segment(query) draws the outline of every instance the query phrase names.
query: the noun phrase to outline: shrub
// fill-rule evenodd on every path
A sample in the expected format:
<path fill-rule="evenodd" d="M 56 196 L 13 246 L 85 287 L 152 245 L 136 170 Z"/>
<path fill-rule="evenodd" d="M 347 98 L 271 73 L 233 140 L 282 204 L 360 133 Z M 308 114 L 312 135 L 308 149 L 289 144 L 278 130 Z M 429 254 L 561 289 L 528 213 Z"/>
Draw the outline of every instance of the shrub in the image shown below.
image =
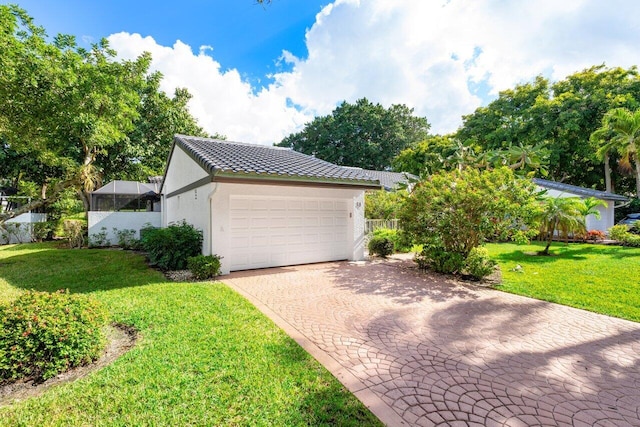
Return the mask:
<path fill-rule="evenodd" d="M 187 258 L 187 265 L 188 268 L 196 279 L 201 280 L 213 278 L 219 275 L 220 273 L 221 262 L 220 261 L 221 257 L 217 255 L 197 255 L 197 256 Z"/>
<path fill-rule="evenodd" d="M 22 223 L 9 223 L 5 222 L 4 224 L 0 225 L 0 243 L 8 244 L 14 242 L 22 243 L 23 232 L 22 231 Z"/>
<path fill-rule="evenodd" d="M 126 250 L 135 249 L 140 246 L 138 239 L 135 238 L 136 230 L 132 229 L 127 229 L 119 230 L 115 227 L 113 230 L 117 237 L 118 241 L 118 245 L 122 248 Z"/>
<path fill-rule="evenodd" d="M 399 230 L 390 229 L 386 228 L 379 228 L 373 231 L 373 236 L 385 238 L 390 240 L 394 243 L 394 247 L 395 251 L 405 253 L 410 251 L 411 247 L 408 236 L 406 234 Z"/>
<path fill-rule="evenodd" d="M 472 249 L 465 261 L 465 272 L 476 280 L 480 280 L 494 272 L 497 264 L 494 260 L 490 259 L 488 250 L 483 247 L 477 247 Z"/>
<path fill-rule="evenodd" d="M 95 247 L 103 247 L 108 245 L 109 241 L 107 237 L 108 233 L 107 232 L 107 228 L 103 226 L 100 232 L 94 233 L 89 236 L 89 242 L 90 246 Z"/>
<path fill-rule="evenodd" d="M 609 229 L 609 235 L 611 239 L 621 242 L 623 242 L 625 238 L 629 233 L 626 225 L 616 225 L 610 228 Z"/>
<path fill-rule="evenodd" d="M 629 228 L 628 231 L 633 234 L 640 235 L 640 220 L 633 222 Z"/>
<path fill-rule="evenodd" d="M 414 259 L 422 269 L 427 268 L 440 273 L 449 274 L 455 274 L 461 272 L 465 266 L 465 257 L 461 253 L 446 251 L 442 245 L 433 244 L 424 246 L 424 247 L 421 253 L 416 255 Z"/>
<path fill-rule="evenodd" d="M 605 233 L 599 230 L 591 230 L 587 232 L 585 236 L 585 240 L 592 241 L 600 241 L 604 240 L 606 236 Z"/>
<path fill-rule="evenodd" d="M 37 381 L 43 381 L 69 369 L 93 361 L 99 357 L 106 343 L 103 329 L 107 320 L 107 314 L 97 301 L 82 295 L 72 295 L 67 292 L 48 293 L 27 291 L 9 304 L 0 305 L 0 382 L 13 381 L 22 378 L 32 378 Z"/>
<path fill-rule="evenodd" d="M 625 246 L 638 247 L 640 247 L 640 235 L 633 234 L 631 233 L 627 233 L 620 242 Z"/>
<path fill-rule="evenodd" d="M 398 209 L 402 205 L 402 201 L 408 192 L 402 190 L 391 192 L 384 190 L 379 190 L 374 192 L 369 192 L 365 194 L 365 218 L 372 219 L 392 219 L 396 218 Z"/>
<path fill-rule="evenodd" d="M 166 228 L 146 228 L 141 232 L 142 236 L 141 244 L 143 249 L 147 252 L 151 264 L 159 267 L 164 270 L 181 270 L 186 268 L 187 264 L 187 259 L 200 254 L 202 249 L 202 243 L 203 239 L 202 232 L 196 229 L 185 221 L 177 224 L 172 224 Z"/>
<path fill-rule="evenodd" d="M 33 224 L 33 236 L 35 240 L 39 242 L 47 240 L 52 240 L 56 226 L 55 222 L 49 221 L 44 221 L 46 222 L 41 222 Z"/>
<path fill-rule="evenodd" d="M 379 256 L 385 258 L 390 255 L 394 253 L 395 250 L 393 241 L 388 238 L 384 237 L 373 236 L 368 244 L 368 249 L 370 254 Z"/>
<path fill-rule="evenodd" d="M 427 245 L 435 244 L 448 253 L 456 253 L 466 257 L 474 247 L 479 246 L 488 240 L 504 241 L 509 240 L 521 240 L 529 235 L 535 235 L 537 226 L 536 215 L 538 208 L 535 196 L 536 189 L 532 181 L 517 178 L 509 168 L 498 168 L 481 172 L 471 167 L 462 171 L 442 172 L 436 173 L 416 185 L 404 202 L 399 212 L 400 226 L 411 238 L 413 242 Z"/>
<path fill-rule="evenodd" d="M 87 233 L 87 229 L 86 225 L 84 221 L 76 220 L 63 220 L 63 228 L 64 236 L 68 239 L 68 243 L 70 248 L 80 248 L 84 246 L 85 242 L 85 237 Z"/>

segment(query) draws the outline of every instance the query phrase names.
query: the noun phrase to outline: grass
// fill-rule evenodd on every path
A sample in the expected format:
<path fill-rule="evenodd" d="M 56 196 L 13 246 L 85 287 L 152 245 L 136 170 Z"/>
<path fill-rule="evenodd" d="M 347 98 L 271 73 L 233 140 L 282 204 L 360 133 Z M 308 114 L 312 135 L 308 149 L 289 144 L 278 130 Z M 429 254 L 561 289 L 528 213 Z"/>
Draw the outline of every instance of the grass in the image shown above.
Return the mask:
<path fill-rule="evenodd" d="M 638 276 L 640 269 L 640 249 L 616 246 L 554 243 L 551 248 L 552 256 L 536 256 L 536 252 L 545 248 L 543 243 L 535 243 L 525 246 L 510 244 L 489 244 L 487 247 L 492 258 L 499 262 L 504 282 L 496 288 L 509 292 L 540 299 L 630 320 L 640 322 L 640 283 Z M 517 264 L 523 268 L 520 272 L 514 270 Z"/>
<path fill-rule="evenodd" d="M 380 425 L 379 421 L 325 369 L 248 302 L 221 283 L 168 283 L 159 272 L 149 269 L 141 256 L 126 251 L 57 249 L 52 243 L 4 246 L 0 248 L 0 302 L 8 302 L 24 289 L 48 291 L 67 288 L 72 292 L 90 293 L 107 306 L 114 321 L 132 325 L 140 331 L 142 339 L 136 347 L 112 364 L 76 382 L 54 387 L 42 395 L 0 409 L 0 425 L 95 425 L 215 425 L 219 426 Z"/>

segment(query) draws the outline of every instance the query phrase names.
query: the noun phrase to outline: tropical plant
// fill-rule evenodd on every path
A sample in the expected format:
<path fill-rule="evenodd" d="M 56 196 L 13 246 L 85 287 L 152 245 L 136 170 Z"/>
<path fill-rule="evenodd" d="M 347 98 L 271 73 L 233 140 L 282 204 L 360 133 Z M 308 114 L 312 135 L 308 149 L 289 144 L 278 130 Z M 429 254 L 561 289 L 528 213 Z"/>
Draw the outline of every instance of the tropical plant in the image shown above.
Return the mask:
<path fill-rule="evenodd" d="M 619 165 L 626 170 L 633 170 L 635 164 L 636 195 L 640 198 L 640 109 L 634 111 L 624 108 L 616 108 L 607 112 L 603 118 L 601 127 L 592 134 L 592 139 L 603 141 L 598 151 L 598 156 L 605 160 L 605 166 L 607 165 L 609 154 L 613 150 L 617 151 L 620 155 Z"/>
<path fill-rule="evenodd" d="M 537 216 L 540 223 L 540 231 L 543 238 L 547 243 L 545 249 L 539 252 L 542 255 L 549 255 L 549 249 L 557 231 L 567 234 L 576 231 L 585 231 L 584 215 L 583 214 L 585 207 L 584 203 L 579 197 L 555 197 L 543 196 L 540 201 L 540 208 L 537 212 Z"/>

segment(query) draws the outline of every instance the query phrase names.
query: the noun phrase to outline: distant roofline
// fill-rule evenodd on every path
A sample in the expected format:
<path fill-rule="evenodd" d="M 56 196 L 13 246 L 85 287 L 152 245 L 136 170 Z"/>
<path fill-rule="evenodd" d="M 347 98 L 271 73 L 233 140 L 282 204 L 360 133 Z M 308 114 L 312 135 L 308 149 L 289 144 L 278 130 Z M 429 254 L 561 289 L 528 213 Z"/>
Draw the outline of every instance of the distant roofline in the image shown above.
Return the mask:
<path fill-rule="evenodd" d="M 533 178 L 533 182 L 541 187 L 562 191 L 578 195 L 590 197 L 594 197 L 606 200 L 621 201 L 628 201 L 629 199 L 624 196 L 609 192 L 591 189 L 574 185 L 538 178 Z"/>

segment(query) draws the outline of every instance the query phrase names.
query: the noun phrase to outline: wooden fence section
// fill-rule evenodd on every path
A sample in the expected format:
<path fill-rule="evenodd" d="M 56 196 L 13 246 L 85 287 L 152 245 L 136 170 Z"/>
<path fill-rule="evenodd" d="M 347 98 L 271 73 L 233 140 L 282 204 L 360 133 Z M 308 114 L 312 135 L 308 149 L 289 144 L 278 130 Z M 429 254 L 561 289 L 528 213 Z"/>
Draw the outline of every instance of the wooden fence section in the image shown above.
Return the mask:
<path fill-rule="evenodd" d="M 398 229 L 398 219 L 392 219 L 388 220 L 382 219 L 365 219 L 365 234 L 371 233 L 376 229 L 381 228 Z"/>

